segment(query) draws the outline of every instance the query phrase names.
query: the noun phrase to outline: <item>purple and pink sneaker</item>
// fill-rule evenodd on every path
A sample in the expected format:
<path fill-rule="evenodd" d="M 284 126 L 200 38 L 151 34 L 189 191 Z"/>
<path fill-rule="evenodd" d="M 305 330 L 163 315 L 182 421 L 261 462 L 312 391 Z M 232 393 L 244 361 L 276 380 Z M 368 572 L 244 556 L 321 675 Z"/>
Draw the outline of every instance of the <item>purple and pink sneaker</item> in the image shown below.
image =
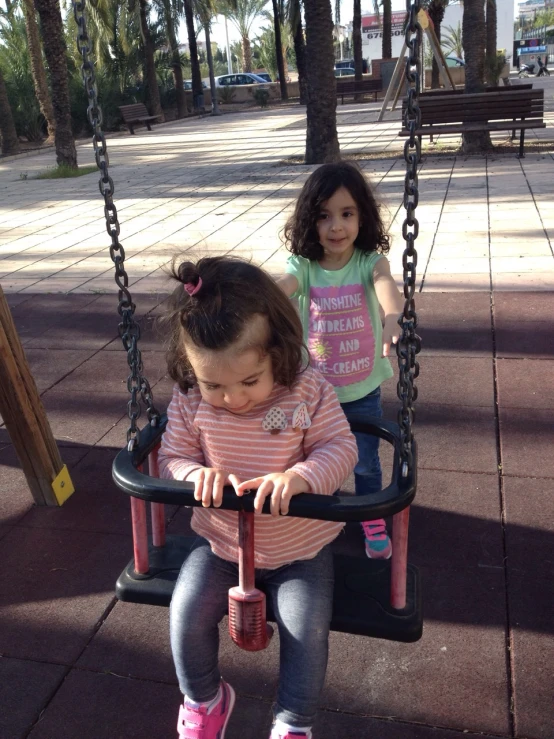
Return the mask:
<path fill-rule="evenodd" d="M 177 727 L 179 739 L 224 739 L 226 730 L 235 702 L 235 692 L 229 684 L 222 680 L 219 692 L 219 698 L 214 704 L 199 704 L 189 703 L 186 699 L 180 709 Z"/>
<path fill-rule="evenodd" d="M 361 523 L 365 538 L 365 551 L 368 558 L 375 559 L 390 559 L 392 552 L 392 543 L 387 533 L 386 526 L 384 519 L 377 519 L 379 520 L 367 521 Z"/>

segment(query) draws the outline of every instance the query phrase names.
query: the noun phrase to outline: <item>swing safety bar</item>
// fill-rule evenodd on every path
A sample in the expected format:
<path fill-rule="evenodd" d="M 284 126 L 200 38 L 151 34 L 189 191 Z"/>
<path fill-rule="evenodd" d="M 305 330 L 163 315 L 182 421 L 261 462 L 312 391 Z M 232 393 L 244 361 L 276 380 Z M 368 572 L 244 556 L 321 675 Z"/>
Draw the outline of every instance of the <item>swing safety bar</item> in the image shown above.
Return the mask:
<path fill-rule="evenodd" d="M 396 514 L 409 506 L 414 498 L 416 490 L 416 464 L 412 465 L 404 477 L 400 460 L 401 442 L 398 424 L 379 419 L 351 423 L 352 431 L 377 436 L 393 445 L 394 451 L 391 483 L 379 492 L 363 496 L 343 495 L 332 496 L 308 493 L 295 496 L 290 500 L 289 516 L 340 522 L 357 522 L 382 518 Z M 119 488 L 131 496 L 156 504 L 163 503 L 184 506 L 201 506 L 201 502 L 193 499 L 194 484 L 181 481 L 161 479 L 157 477 L 157 464 L 152 477 L 140 471 L 144 460 L 149 456 L 151 468 L 153 453 L 160 442 L 168 418 L 164 415 L 157 427 L 146 426 L 140 433 L 140 441 L 131 452 L 123 448 L 114 461 L 112 472 L 114 481 Z M 238 497 L 231 487 L 226 486 L 221 509 L 253 511 L 254 495 Z M 264 507 L 264 513 L 270 513 L 270 502 L 267 498 Z"/>

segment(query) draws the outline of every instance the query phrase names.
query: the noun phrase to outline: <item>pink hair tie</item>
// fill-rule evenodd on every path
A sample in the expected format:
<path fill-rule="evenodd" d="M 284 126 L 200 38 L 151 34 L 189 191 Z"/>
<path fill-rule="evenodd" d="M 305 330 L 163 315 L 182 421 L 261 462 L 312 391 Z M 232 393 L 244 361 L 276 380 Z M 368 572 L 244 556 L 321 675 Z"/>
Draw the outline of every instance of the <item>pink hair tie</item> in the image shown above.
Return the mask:
<path fill-rule="evenodd" d="M 199 275 L 197 284 L 195 286 L 192 282 L 184 283 L 184 290 L 191 296 L 195 296 L 201 288 L 202 284 L 202 280 Z"/>

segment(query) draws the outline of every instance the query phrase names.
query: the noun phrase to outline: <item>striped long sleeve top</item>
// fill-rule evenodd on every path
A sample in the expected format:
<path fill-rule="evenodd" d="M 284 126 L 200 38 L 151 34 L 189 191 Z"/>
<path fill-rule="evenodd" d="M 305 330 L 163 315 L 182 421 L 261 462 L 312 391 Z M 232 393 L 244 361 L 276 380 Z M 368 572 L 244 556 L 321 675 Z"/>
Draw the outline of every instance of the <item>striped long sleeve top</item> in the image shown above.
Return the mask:
<path fill-rule="evenodd" d="M 299 378 L 292 390 L 276 384 L 269 398 L 245 414 L 236 415 L 203 401 L 197 385 L 184 395 L 176 385 L 168 410 L 168 423 L 162 441 L 159 457 L 160 477 L 183 480 L 193 471 L 203 466 L 223 469 L 245 480 L 272 473 L 292 470 L 307 480 L 313 492 L 330 495 L 337 490 L 352 471 L 357 461 L 356 443 L 332 386 L 314 369 L 308 368 Z M 273 569 L 297 560 L 313 558 L 326 545 L 336 538 L 344 524 L 283 516 L 262 515 L 255 518 L 255 567 Z M 229 561 L 238 561 L 238 516 L 236 512 L 212 508 L 194 508 L 191 525 L 194 531 L 208 540 L 215 554 Z M 277 435 L 266 430 L 268 413 L 273 409 L 285 427 Z"/>

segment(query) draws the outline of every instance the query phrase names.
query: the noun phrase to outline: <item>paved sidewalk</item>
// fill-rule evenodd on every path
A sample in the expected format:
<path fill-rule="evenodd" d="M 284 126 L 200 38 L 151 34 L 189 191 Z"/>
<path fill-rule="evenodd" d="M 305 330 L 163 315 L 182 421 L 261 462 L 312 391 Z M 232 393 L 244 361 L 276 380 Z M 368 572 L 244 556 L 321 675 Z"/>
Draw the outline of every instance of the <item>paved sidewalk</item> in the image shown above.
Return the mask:
<path fill-rule="evenodd" d="M 552 554 L 554 544 L 553 459 L 554 401 L 554 279 L 552 153 L 490 159 L 426 158 L 421 169 L 418 308 L 423 346 L 416 427 L 420 453 L 419 489 L 412 515 L 410 558 L 422 569 L 426 623 L 422 640 L 410 646 L 333 633 L 327 681 L 315 730 L 315 739 L 461 739 L 466 736 L 552 739 L 554 678 Z M 115 602 L 113 582 L 132 554 L 128 501 L 111 482 L 110 465 L 126 436 L 126 359 L 117 336 L 116 294 L 95 174 L 67 182 L 20 179 L 53 164 L 52 152 L 0 164 L 0 277 L 65 463 L 69 465 L 78 492 L 60 509 L 35 509 L 4 426 L 0 426 L 0 737 L 41 739 L 160 739 L 174 736 L 179 696 L 170 656 L 166 610 Z M 111 161 L 131 283 L 143 329 L 143 359 L 159 407 L 165 407 L 170 391 L 161 343 L 151 327 L 167 286 L 161 267 L 177 251 L 248 254 L 277 274 L 287 256 L 277 235 L 309 169 L 281 162 L 303 150 L 303 113 L 291 108 L 169 124 L 110 141 Z M 222 667 L 240 696 L 227 739 L 266 739 L 278 666 L 278 637 L 263 654 L 244 654 L 231 644 L 222 625 Z M 398 120 L 368 125 L 376 106 L 344 106 L 339 115 L 341 141 L 346 151 L 375 150 L 386 142 L 396 151 Z M 403 182 L 402 163 L 391 157 L 363 162 L 389 208 L 394 244 L 390 257 L 395 273 L 401 272 L 400 205 Z M 188 532 L 188 512 L 168 509 L 169 531 Z M 389 418 L 396 417 L 395 380 L 384 385 L 385 410 Z M 93 160 L 87 147 L 78 148 L 81 164 Z"/>

